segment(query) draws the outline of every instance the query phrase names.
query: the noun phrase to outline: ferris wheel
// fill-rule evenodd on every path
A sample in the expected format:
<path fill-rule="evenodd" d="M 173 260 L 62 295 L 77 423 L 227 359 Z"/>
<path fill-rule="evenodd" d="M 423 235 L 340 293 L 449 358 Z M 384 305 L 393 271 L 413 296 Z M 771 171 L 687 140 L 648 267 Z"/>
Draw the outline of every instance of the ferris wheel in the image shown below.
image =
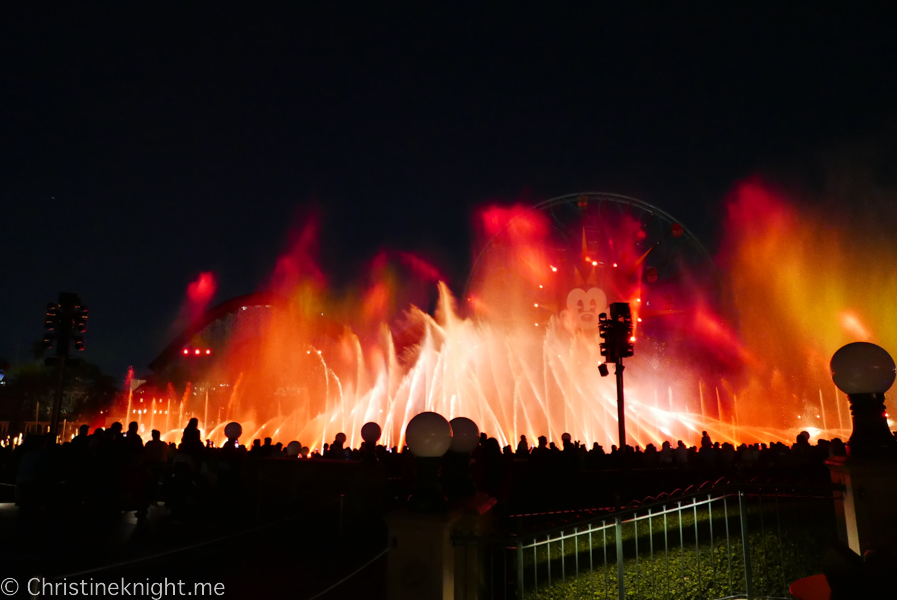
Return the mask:
<path fill-rule="evenodd" d="M 720 293 L 719 274 L 712 257 L 694 234 L 678 219 L 661 209 L 638 199 L 614 194 L 590 192 L 560 196 L 544 201 L 527 210 L 516 214 L 486 242 L 476 258 L 466 284 L 464 296 L 476 314 L 476 293 L 490 284 L 507 289 L 528 289 L 525 300 L 533 309 L 529 315 L 535 326 L 546 323 L 553 314 L 565 318 L 573 328 L 597 331 L 598 316 L 612 302 L 629 302 L 647 330 L 664 328 L 682 319 L 676 317 L 692 313 L 700 304 L 718 304 Z M 521 221 L 537 220 L 545 230 L 540 239 L 539 262 L 534 276 L 529 268 L 509 267 L 521 250 L 512 238 Z"/>

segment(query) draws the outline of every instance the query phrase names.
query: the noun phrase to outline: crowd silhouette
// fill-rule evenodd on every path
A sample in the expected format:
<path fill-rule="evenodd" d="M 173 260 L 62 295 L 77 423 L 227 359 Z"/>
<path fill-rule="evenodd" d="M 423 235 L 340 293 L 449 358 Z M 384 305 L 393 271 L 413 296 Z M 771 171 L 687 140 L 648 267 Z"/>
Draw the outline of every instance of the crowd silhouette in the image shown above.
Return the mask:
<path fill-rule="evenodd" d="M 386 478 L 398 485 L 413 479 L 415 461 L 408 450 L 381 446 L 349 448 L 343 433 L 313 452 L 295 440 L 286 446 L 269 438 L 253 440 L 248 449 L 239 444 L 239 425 L 219 448 L 203 440 L 196 418 L 189 421 L 177 443 L 162 441 L 160 432 L 154 429 L 145 444 L 134 421 L 124 431 L 120 422 L 91 431 L 83 424 L 71 441 L 59 445 L 48 435 L 29 435 L 19 447 L 0 449 L 0 476 L 8 485 L 13 484 L 21 519 L 26 521 L 49 509 L 63 509 L 94 524 L 113 521 L 123 511 L 134 511 L 139 522 L 146 518 L 150 505 L 164 505 L 174 518 L 189 520 L 195 512 L 238 508 L 247 498 L 247 467 L 263 459 L 275 460 L 377 462 Z M 589 447 L 564 433 L 560 447 L 541 435 L 534 445 L 521 435 L 514 449 L 483 433 L 470 458 L 470 474 L 477 489 L 508 503 L 527 491 L 519 486 L 539 487 L 569 479 L 601 483 L 602 472 L 635 473 L 642 469 L 694 473 L 697 478 L 729 474 L 747 474 L 822 466 L 828 456 L 846 456 L 847 450 L 841 439 L 820 440 L 814 446 L 807 431 L 799 434 L 792 446 L 779 442 L 736 445 L 714 441 L 703 431 L 699 446 L 688 446 L 682 441 L 635 447 L 605 449 L 596 442 Z M 458 471 L 457 462 L 447 466 L 449 471 Z M 317 476 L 327 478 L 326 471 L 319 471 Z"/>

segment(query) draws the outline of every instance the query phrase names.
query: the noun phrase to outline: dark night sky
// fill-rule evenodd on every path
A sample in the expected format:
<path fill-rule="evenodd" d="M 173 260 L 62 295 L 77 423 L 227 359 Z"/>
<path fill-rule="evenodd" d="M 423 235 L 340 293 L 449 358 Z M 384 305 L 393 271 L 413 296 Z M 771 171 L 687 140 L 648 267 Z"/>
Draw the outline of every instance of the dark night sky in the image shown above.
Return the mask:
<path fill-rule="evenodd" d="M 86 357 L 119 376 L 130 363 L 142 369 L 164 346 L 188 284 L 202 271 L 214 270 L 221 284 L 215 301 L 256 290 L 268 277 L 296 215 L 315 205 L 323 218 L 321 261 L 336 281 L 350 281 L 381 246 L 417 251 L 436 262 L 460 291 L 470 263 L 472 210 L 486 202 L 541 199 L 584 190 L 612 191 L 642 198 L 678 216 L 713 248 L 723 199 L 733 183 L 758 171 L 809 162 L 818 151 L 858 137 L 894 134 L 897 45 L 893 9 L 853 3 L 755 6 L 684 12 L 673 7 L 606 9 L 595 3 L 559 11 L 556 4 L 482 3 L 476 10 L 418 2 L 387 7 L 377 3 L 239 3 L 150 3 L 4 4 L 0 11 L 0 358 L 31 360 L 31 344 L 42 337 L 43 306 L 62 290 L 79 292 L 92 310 Z"/>

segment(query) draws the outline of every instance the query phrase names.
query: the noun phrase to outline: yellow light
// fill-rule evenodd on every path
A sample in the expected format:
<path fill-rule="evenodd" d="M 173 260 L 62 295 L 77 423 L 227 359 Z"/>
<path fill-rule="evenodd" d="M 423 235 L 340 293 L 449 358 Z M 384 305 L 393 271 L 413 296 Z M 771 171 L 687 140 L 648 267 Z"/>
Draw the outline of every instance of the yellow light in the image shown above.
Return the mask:
<path fill-rule="evenodd" d="M 636 340 L 635 336 L 631 336 L 633 337 L 630 337 L 630 342 L 635 342 Z"/>
<path fill-rule="evenodd" d="M 558 269 L 554 266 L 552 266 L 550 267 L 553 272 L 556 272 L 557 270 Z"/>
<path fill-rule="evenodd" d="M 597 261 L 592 261 L 592 265 L 595 266 L 597 266 L 598 262 L 597 264 Z"/>
<path fill-rule="evenodd" d="M 540 284 L 539 287 L 541 290 L 543 287 L 543 285 Z"/>
<path fill-rule="evenodd" d="M 540 304 L 536 303 L 535 302 L 534 307 L 538 307 L 537 308 L 540 306 L 538 305 Z"/>
<path fill-rule="evenodd" d="M 617 263 L 613 263 L 613 267 L 616 268 L 618 266 Z"/>
<path fill-rule="evenodd" d="M 642 319 L 641 318 L 637 318 L 637 322 L 642 322 Z"/>

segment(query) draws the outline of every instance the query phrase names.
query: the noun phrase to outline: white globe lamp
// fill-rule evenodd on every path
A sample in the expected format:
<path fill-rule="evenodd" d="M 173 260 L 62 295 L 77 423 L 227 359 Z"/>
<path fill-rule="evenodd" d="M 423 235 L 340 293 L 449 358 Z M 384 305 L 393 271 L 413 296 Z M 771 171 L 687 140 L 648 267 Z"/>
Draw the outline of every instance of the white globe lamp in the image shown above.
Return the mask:
<path fill-rule="evenodd" d="M 855 394 L 884 394 L 893 384 L 897 375 L 897 368 L 893 359 L 886 350 L 874 344 L 865 342 L 856 342 L 843 346 L 833 356 L 830 364 L 832 377 L 837 387 L 848 395 Z"/>
<path fill-rule="evenodd" d="M 443 456 L 450 448 L 452 441 L 452 427 L 444 417 L 434 412 L 423 412 L 411 419 L 406 429 L 406 441 L 412 453 L 417 457 L 430 458 L 438 458 Z"/>
<path fill-rule="evenodd" d="M 376 423 L 372 422 L 368 422 L 362 427 L 361 432 L 362 439 L 369 445 L 374 445 L 380 439 L 382 431 L 380 426 Z"/>
<path fill-rule="evenodd" d="M 884 403 L 886 391 L 890 389 L 897 376 L 897 367 L 888 352 L 879 346 L 865 342 L 855 342 L 842 347 L 833 355 L 830 365 L 833 380 L 837 387 L 848 395 L 851 407 L 853 429 L 848 445 L 851 458 L 872 457 L 897 454 L 897 441 L 889 430 Z"/>
<path fill-rule="evenodd" d="M 232 422 L 225 426 L 224 432 L 227 439 L 227 443 L 235 448 L 238 444 L 239 437 L 242 435 L 242 426 L 237 422 Z"/>
<path fill-rule="evenodd" d="M 372 422 L 367 422 L 361 429 L 361 435 L 364 442 L 364 451 L 362 459 L 363 463 L 368 464 L 372 464 L 378 461 L 376 454 L 376 443 L 380 438 L 382 431 L 380 426 L 376 423 Z"/>
<path fill-rule="evenodd" d="M 450 497 L 457 498 L 471 497 L 476 494 L 476 488 L 470 473 L 470 454 L 479 445 L 479 429 L 475 422 L 465 417 L 456 417 L 450 421 L 452 432 L 452 440 L 447 458 L 446 489 Z"/>
<path fill-rule="evenodd" d="M 473 451 L 479 443 L 479 429 L 475 422 L 468 418 L 464 417 L 456 417 L 450 421 L 452 436 L 450 447 L 451 452 L 460 453 L 469 453 Z"/>
<path fill-rule="evenodd" d="M 405 438 L 414 457 L 417 468 L 413 492 L 408 501 L 409 508 L 415 512 L 430 513 L 443 512 L 447 507 L 447 502 L 440 483 L 440 469 L 443 457 L 452 444 L 452 427 L 443 416 L 433 412 L 422 412 L 410 420 L 405 432 Z"/>

